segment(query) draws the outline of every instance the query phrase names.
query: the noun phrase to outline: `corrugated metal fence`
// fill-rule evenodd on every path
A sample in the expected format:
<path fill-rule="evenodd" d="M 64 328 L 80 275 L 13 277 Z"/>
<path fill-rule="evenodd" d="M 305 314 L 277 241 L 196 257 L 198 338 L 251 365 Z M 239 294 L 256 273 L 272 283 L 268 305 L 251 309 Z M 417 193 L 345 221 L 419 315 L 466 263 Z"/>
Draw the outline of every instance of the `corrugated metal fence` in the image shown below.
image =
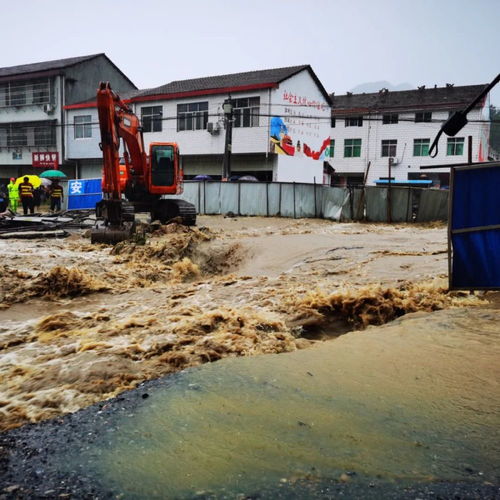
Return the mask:
<path fill-rule="evenodd" d="M 205 181 L 203 182 L 185 182 L 184 193 L 179 197 L 194 204 L 199 214 L 228 214 L 254 216 L 277 216 L 299 218 L 324 218 L 338 221 L 357 220 L 365 220 L 377 222 L 400 222 L 446 220 L 448 215 L 448 191 L 406 187 L 390 187 L 391 208 L 388 204 L 388 187 L 332 187 L 320 185 L 293 183 L 256 183 L 248 182 L 234 183 Z"/>
<path fill-rule="evenodd" d="M 184 193 L 179 197 L 194 204 L 199 214 L 231 214 L 249 216 L 278 216 L 296 218 L 323 218 L 339 221 L 356 220 L 366 220 L 376 222 L 400 222 L 446 220 L 448 215 L 448 191 L 440 190 L 404 187 L 392 187 L 390 192 L 391 206 L 389 211 L 387 187 L 332 187 L 320 185 L 295 183 L 219 182 L 210 181 L 198 182 L 186 181 L 184 185 Z M 68 209 L 92 208 L 101 199 L 100 188 L 100 179 L 70 180 L 67 189 Z"/>

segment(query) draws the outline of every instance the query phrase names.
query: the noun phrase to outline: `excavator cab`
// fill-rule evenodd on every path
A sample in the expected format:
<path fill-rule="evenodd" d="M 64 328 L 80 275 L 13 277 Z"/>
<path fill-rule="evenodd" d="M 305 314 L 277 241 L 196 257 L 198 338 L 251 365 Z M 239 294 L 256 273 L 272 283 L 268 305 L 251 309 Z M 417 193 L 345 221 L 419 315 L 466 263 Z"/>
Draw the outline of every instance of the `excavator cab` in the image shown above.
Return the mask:
<path fill-rule="evenodd" d="M 156 194 L 177 194 L 177 187 L 183 179 L 180 170 L 179 163 L 178 146 L 174 143 L 169 143 L 165 144 L 157 143 L 150 144 L 150 152 L 149 159 L 151 167 L 150 172 L 150 192 Z"/>
<path fill-rule="evenodd" d="M 183 191 L 183 173 L 181 163 L 179 157 L 179 150 L 176 143 L 151 143 L 149 152 L 148 187 L 149 192 L 160 196 L 152 203 L 150 212 L 152 220 L 157 220 L 163 223 L 167 222 L 171 220 L 176 220 L 186 225 L 194 225 L 196 221 L 196 209 L 194 205 L 183 200 L 170 198 L 164 198 L 160 195 L 180 195 Z"/>

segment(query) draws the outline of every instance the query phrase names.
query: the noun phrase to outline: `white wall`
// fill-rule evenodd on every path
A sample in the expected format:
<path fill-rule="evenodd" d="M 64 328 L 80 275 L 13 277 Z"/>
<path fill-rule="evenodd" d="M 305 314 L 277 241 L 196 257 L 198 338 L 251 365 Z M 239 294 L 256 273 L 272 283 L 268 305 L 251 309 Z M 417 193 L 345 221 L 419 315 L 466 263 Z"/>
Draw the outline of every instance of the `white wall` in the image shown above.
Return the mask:
<path fill-rule="evenodd" d="M 473 135 L 473 161 L 480 161 L 479 154 L 479 145 L 481 141 L 484 158 L 487 156 L 485 138 L 488 134 L 483 123 L 468 123 L 456 137 L 464 137 L 464 151 L 462 156 L 447 156 L 447 142 L 448 136 L 442 135 L 438 144 L 438 155 L 434 158 L 422 156 L 413 156 L 414 139 L 430 139 L 431 145 L 444 120 L 448 120 L 448 111 L 432 111 L 432 120 L 441 120 L 437 122 L 414 123 L 415 112 L 399 113 L 399 122 L 395 124 L 382 124 L 382 114 L 364 115 L 363 127 L 345 127 L 345 119 L 337 118 L 335 128 L 331 128 L 331 138 L 335 140 L 335 149 L 334 158 L 330 159 L 330 163 L 335 169 L 337 174 L 363 174 L 369 161 L 371 162 L 367 183 L 372 184 L 381 177 L 388 177 L 388 158 L 381 155 L 382 145 L 382 140 L 397 139 L 397 152 L 396 157 L 399 161 L 398 165 L 393 166 L 391 174 L 397 181 L 408 180 L 408 173 L 448 173 L 447 169 L 438 169 L 420 170 L 420 166 L 467 162 L 468 156 L 468 136 Z M 362 138 L 361 157 L 357 158 L 344 158 L 344 140 Z M 469 121 L 473 120 L 484 119 L 484 108 L 471 111 L 468 115 Z"/>
<path fill-rule="evenodd" d="M 301 72 L 282 82 L 279 87 L 271 91 L 271 105 L 268 112 L 271 116 L 281 117 L 288 131 L 288 135 L 296 148 L 296 152 L 303 153 L 304 143 L 313 151 L 320 151 L 325 140 L 329 140 L 330 134 L 330 121 L 331 109 L 325 98 L 308 71 Z M 318 161 L 305 156 L 306 160 L 323 162 L 324 152 Z M 268 136 L 272 135 L 272 131 L 268 130 Z M 300 151 L 297 149 L 300 141 Z M 279 148 L 275 149 L 279 153 Z"/>
<path fill-rule="evenodd" d="M 66 111 L 66 116 L 67 124 L 65 132 L 66 144 L 66 157 L 69 159 L 82 159 L 99 158 L 103 156 L 99 146 L 101 140 L 98 119 L 97 107 L 90 108 L 72 109 Z M 75 138 L 74 118 L 78 116 L 91 116 L 91 138 Z"/>
<path fill-rule="evenodd" d="M 151 142 L 176 142 L 179 146 L 181 155 L 200 155 L 223 154 L 225 141 L 225 131 L 223 124 L 222 104 L 228 96 L 221 94 L 217 95 L 205 95 L 181 99 L 157 101 L 137 102 L 133 103 L 134 111 L 141 118 L 141 108 L 161 105 L 163 109 L 162 131 L 144 133 L 144 139 L 147 150 Z M 239 128 L 233 127 L 232 140 L 232 150 L 234 154 L 245 153 L 256 153 L 266 151 L 267 145 L 267 117 L 259 117 L 259 127 L 243 127 Z M 211 134 L 206 130 L 191 130 L 177 131 L 177 105 L 201 102 L 208 102 L 208 121 L 219 125 L 219 132 L 216 136 Z M 233 98 L 242 98 L 260 96 L 261 114 L 268 99 L 268 91 L 251 91 L 231 94 Z"/>
<path fill-rule="evenodd" d="M 312 183 L 323 184 L 323 161 L 315 161 L 302 157 L 295 157 L 282 155 L 278 155 L 277 164 L 273 178 L 274 181 L 281 182 L 291 182 Z"/>

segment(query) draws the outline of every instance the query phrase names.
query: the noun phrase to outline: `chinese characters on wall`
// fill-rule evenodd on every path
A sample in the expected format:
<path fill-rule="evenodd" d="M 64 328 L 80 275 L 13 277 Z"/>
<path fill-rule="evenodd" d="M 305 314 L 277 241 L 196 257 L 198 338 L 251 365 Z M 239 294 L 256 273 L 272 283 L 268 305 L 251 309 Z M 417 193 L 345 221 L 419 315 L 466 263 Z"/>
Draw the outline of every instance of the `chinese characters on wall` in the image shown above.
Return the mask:
<path fill-rule="evenodd" d="M 292 156 L 306 156 L 316 160 L 325 157 L 325 150 L 329 144 L 329 128 L 330 108 L 327 104 L 289 91 L 285 89 L 281 95 L 279 114 L 272 116 L 270 134 L 271 152 Z"/>

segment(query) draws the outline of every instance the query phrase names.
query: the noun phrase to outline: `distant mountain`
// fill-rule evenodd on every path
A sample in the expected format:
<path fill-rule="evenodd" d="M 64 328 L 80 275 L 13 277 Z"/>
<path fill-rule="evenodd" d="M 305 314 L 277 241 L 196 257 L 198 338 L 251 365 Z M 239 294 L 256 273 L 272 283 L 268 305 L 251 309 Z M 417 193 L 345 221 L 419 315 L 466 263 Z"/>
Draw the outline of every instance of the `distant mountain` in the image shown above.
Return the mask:
<path fill-rule="evenodd" d="M 412 90 L 417 88 L 413 85 L 406 82 L 394 85 L 387 81 L 378 81 L 374 82 L 369 82 L 357 85 L 358 86 L 353 87 L 350 91 L 354 93 L 365 93 L 376 92 L 382 89 L 382 88 L 386 88 L 391 91 L 406 90 Z"/>

